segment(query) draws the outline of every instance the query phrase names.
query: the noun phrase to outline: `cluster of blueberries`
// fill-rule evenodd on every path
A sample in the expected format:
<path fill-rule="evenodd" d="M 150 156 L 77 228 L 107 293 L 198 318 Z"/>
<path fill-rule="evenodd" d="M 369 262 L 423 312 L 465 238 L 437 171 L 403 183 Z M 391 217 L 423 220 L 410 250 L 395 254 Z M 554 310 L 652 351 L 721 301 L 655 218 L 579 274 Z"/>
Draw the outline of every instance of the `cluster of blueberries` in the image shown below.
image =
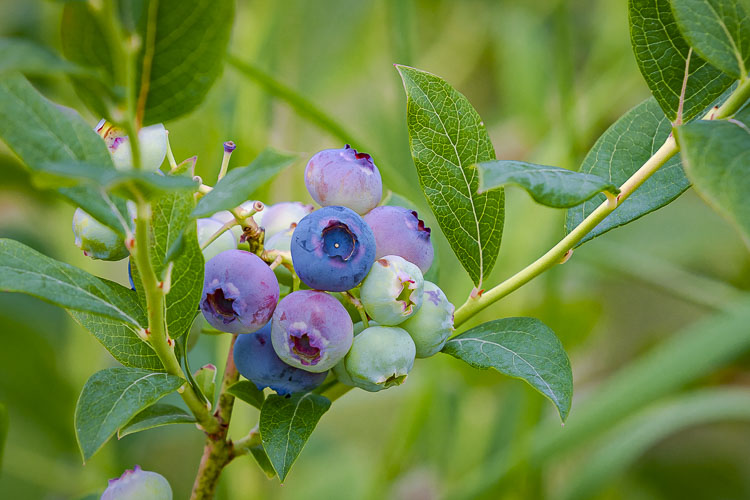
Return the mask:
<path fill-rule="evenodd" d="M 305 168 L 305 182 L 311 196 L 322 208 L 291 202 L 276 204 L 258 214 L 257 224 L 265 230 L 266 248 L 290 253 L 293 268 L 305 288 L 289 293 L 279 301 L 281 283 L 288 284 L 292 274 L 283 265 L 272 269 L 254 253 L 236 249 L 224 250 L 207 260 L 201 308 L 206 321 L 218 330 L 240 334 L 234 348 L 234 360 L 239 372 L 261 388 L 269 387 L 281 395 L 310 390 L 321 384 L 331 369 L 340 382 L 374 392 L 403 383 L 417 357 L 429 357 L 440 350 L 453 329 L 453 307 L 439 288 L 422 277 L 434 261 L 430 232 L 414 211 L 396 206 L 378 206 L 382 193 L 381 177 L 371 157 L 348 146 L 342 149 L 323 150 L 312 157 Z M 215 215 L 220 225 L 228 216 L 224 213 Z M 363 314 L 351 304 L 364 308 Z"/>
<path fill-rule="evenodd" d="M 271 267 L 242 243 L 243 228 L 236 226 L 214 237 L 234 216 L 228 210 L 197 221 L 198 239 L 206 259 L 203 291 L 200 306 L 205 320 L 218 331 L 239 334 L 234 347 L 234 360 L 239 372 L 260 389 L 268 387 L 282 395 L 311 390 L 322 383 L 331 369 L 340 382 L 374 392 L 403 383 L 416 358 L 437 354 L 453 330 L 453 306 L 437 285 L 423 279 L 434 258 L 429 229 L 413 210 L 396 206 L 379 206 L 383 190 L 380 174 L 370 155 L 348 147 L 315 153 L 305 168 L 305 185 L 320 209 L 298 202 L 277 203 L 253 215 L 253 220 L 264 232 L 264 249 L 286 257 L 292 264 Z M 121 260 L 129 255 L 121 238 L 79 208 L 74 215 L 73 226 L 76 243 L 88 256 L 106 260 Z M 139 131 L 143 168 L 158 170 L 165 158 L 167 145 L 165 127 L 157 125 Z M 103 121 L 95 128 L 105 141 L 118 168 L 133 168 L 125 133 Z M 239 210 L 252 210 L 257 203 L 248 200 Z"/>

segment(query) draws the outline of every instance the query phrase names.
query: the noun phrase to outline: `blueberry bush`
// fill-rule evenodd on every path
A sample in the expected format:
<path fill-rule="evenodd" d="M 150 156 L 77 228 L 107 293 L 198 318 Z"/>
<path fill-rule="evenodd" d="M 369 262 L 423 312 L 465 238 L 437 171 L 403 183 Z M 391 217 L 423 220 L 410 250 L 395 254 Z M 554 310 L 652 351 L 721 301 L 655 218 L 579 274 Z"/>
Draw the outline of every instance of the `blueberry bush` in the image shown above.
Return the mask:
<path fill-rule="evenodd" d="M 408 384 L 411 376 L 431 362 L 414 360 L 448 355 L 469 366 L 520 379 L 549 400 L 563 425 L 574 412 L 572 364 L 554 330 L 539 318 L 514 314 L 487 318 L 483 311 L 543 274 L 567 262 L 582 244 L 664 207 L 691 188 L 750 241 L 750 14 L 750 7 L 740 0 L 629 0 L 628 11 L 633 55 L 652 97 L 630 109 L 601 134 L 576 169 L 499 158 L 482 117 L 465 96 L 440 76 L 408 65 L 394 65 L 405 92 L 407 140 L 418 182 L 385 184 L 377 148 L 366 151 L 319 108 L 229 51 L 236 5 L 232 0 L 197 1 L 156 0 L 67 2 L 61 8 L 61 54 L 22 39 L 0 39 L 0 138 L 27 169 L 36 189 L 74 205 L 72 242 L 88 259 L 128 262 L 118 283 L 50 257 L 14 239 L 0 238 L 0 290 L 29 295 L 63 308 L 120 363 L 89 375 L 75 404 L 74 433 L 85 464 L 110 441 L 158 427 L 191 422 L 205 442 L 190 498 L 214 499 L 223 470 L 237 458 L 250 454 L 267 478 L 284 482 L 319 421 L 353 388 L 373 393 Z M 539 462 L 606 428 L 609 421 L 690 381 L 681 376 L 683 364 L 695 362 L 694 373 L 707 373 L 734 351 L 747 348 L 748 303 L 718 299 L 722 313 L 642 359 L 626 382 L 612 381 L 573 427 L 548 427 L 536 434 L 530 456 L 490 456 L 476 491 L 453 491 L 455 498 L 492 493 L 482 485 L 499 483 L 529 460 Z M 244 167 L 231 160 L 244 146 L 226 136 L 216 182 L 196 174 L 197 155 L 178 162 L 172 149 L 171 123 L 197 111 L 227 64 L 264 87 L 335 138 L 319 153 L 293 153 L 295 145 L 264 149 Z M 660 425 L 675 428 L 730 415 L 748 418 L 747 394 L 713 391 L 682 397 L 625 422 L 591 462 L 592 471 L 578 474 L 557 494 L 565 499 L 586 497 L 628 463 L 618 445 L 637 452 L 663 435 Z M 492 270 L 507 266 L 499 258 L 506 218 L 506 195 L 521 188 L 540 206 L 566 211 L 563 233 L 543 254 L 501 281 Z M 172 499 L 172 488 L 162 475 L 135 467 L 100 489 L 101 499 Z M 305 187 L 314 205 L 292 199 L 271 204 L 260 196 L 265 186 L 298 162 L 305 163 L 304 174 L 284 179 Z M 50 101 L 36 78 L 54 73 L 68 79 L 81 105 L 79 111 Z M 231 339 L 227 356 L 192 370 L 189 354 L 200 338 Z M 236 439 L 228 435 L 234 407 L 247 404 L 259 411 L 257 422 Z M 463 267 L 473 290 L 456 302 L 453 283 Z M 529 220 L 526 236 L 550 241 Z M 705 329 L 726 335 L 717 348 Z M 454 253 L 439 252 L 437 237 Z"/>

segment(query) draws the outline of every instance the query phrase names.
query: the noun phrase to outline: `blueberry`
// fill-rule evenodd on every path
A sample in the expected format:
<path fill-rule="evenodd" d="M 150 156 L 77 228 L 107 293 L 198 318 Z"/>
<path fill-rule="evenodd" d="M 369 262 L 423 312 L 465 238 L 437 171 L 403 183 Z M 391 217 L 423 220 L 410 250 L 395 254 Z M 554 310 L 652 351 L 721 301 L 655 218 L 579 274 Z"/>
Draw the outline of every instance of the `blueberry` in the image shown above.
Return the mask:
<path fill-rule="evenodd" d="M 414 342 L 406 331 L 398 327 L 371 326 L 355 337 L 350 351 L 346 356 L 342 367 L 338 368 L 336 372 L 343 384 L 349 382 L 355 386 L 371 392 L 376 392 L 394 386 L 402 384 L 405 380 L 414 363 L 416 350 Z M 341 368 L 345 369 L 342 377 Z"/>
<path fill-rule="evenodd" d="M 376 243 L 376 259 L 389 255 L 398 255 L 418 266 L 423 274 L 427 272 L 433 262 L 434 252 L 430 237 L 431 230 L 425 226 L 423 221 L 419 219 L 417 212 L 399 206 L 381 206 L 375 208 L 363 217 L 365 221 L 373 231 Z"/>
<path fill-rule="evenodd" d="M 309 161 L 305 169 L 305 183 L 310 194 L 315 201 L 322 206 L 345 206 L 363 215 L 378 205 L 382 195 L 382 183 L 380 173 L 369 154 L 359 153 L 348 145 L 342 149 L 331 149 L 318 152 Z"/>
<path fill-rule="evenodd" d="M 201 302 L 201 309 L 207 321 L 216 329 L 230 333 L 250 333 L 256 331 L 268 322 L 273 313 L 279 298 L 279 286 L 273 271 L 257 255 L 241 250 L 227 250 L 214 257 L 206 263 L 203 290 Z"/>
<path fill-rule="evenodd" d="M 327 372 L 313 373 L 291 366 L 280 359 L 274 350 L 271 339 L 271 323 L 269 323 L 253 334 L 239 336 L 235 344 L 233 356 L 239 373 L 252 382 L 261 390 L 268 387 L 282 395 L 312 390 L 323 382 L 327 376 Z"/>
<path fill-rule="evenodd" d="M 120 260 L 130 255 L 124 243 L 124 239 L 108 227 L 102 224 L 79 207 L 75 212 L 73 217 L 72 228 L 75 238 L 75 245 L 83 251 L 84 255 L 96 259 L 112 261 Z"/>
<path fill-rule="evenodd" d="M 237 241 L 234 234 L 230 231 L 225 231 L 215 240 L 206 247 L 202 252 L 205 260 L 207 261 L 225 250 L 237 249 Z M 197 234 L 198 242 L 201 246 L 214 234 L 223 226 L 223 224 L 211 218 L 202 218 L 196 220 L 197 226 Z"/>
<path fill-rule="evenodd" d="M 294 231 L 291 247 L 291 254 L 295 270 L 302 281 L 313 289 L 332 291 L 345 291 L 358 285 L 367 274 L 372 266 L 375 253 L 375 241 L 371 230 L 360 216 L 348 208 L 336 206 L 332 206 L 319 209 L 303 218 Z"/>
<path fill-rule="evenodd" d="M 345 362 L 346 356 L 333 367 L 332 371 L 340 382 L 346 385 L 352 386 L 356 386 L 347 372 L 345 366 Z M 353 333 L 355 338 L 359 334 L 366 329 L 363 322 L 359 321 L 353 325 Z M 377 322 L 370 321 L 368 326 L 377 326 Z"/>
<path fill-rule="evenodd" d="M 432 282 L 425 281 L 423 300 L 421 308 L 399 326 L 408 332 L 416 344 L 416 357 L 421 358 L 429 357 L 440 351 L 453 331 L 453 318 L 454 308 L 440 288 Z"/>
<path fill-rule="evenodd" d="M 101 500 L 172 500 L 172 490 L 167 480 L 161 475 L 155 472 L 141 470 L 140 466 L 136 465 L 133 470 L 126 470 L 119 478 L 110 480 L 107 488 L 101 496 Z"/>
<path fill-rule="evenodd" d="M 391 326 L 400 324 L 413 314 L 421 307 L 423 299 L 424 280 L 421 272 L 417 266 L 398 256 L 390 255 L 377 260 L 360 288 L 360 297 L 368 315 L 382 325 Z"/>
<path fill-rule="evenodd" d="M 326 371 L 331 368 L 345 356 L 352 344 L 353 332 L 353 324 L 346 310 L 336 299 L 324 292 L 303 290 L 294 292 L 283 299 L 279 303 L 273 316 L 272 331 L 272 343 L 277 354 L 285 363 L 307 371 L 318 373 Z"/>
<path fill-rule="evenodd" d="M 266 240 L 267 239 L 281 232 L 287 231 L 291 228 L 292 224 L 297 224 L 303 218 L 312 212 L 315 208 L 311 205 L 307 205 L 299 202 L 282 202 L 266 207 L 263 211 L 259 213 L 259 225 L 264 228 Z"/>
<path fill-rule="evenodd" d="M 166 157 L 167 147 L 167 133 L 163 124 L 155 124 L 141 129 L 138 133 L 141 162 L 142 169 L 149 171 L 158 170 Z M 109 150 L 116 168 L 120 170 L 128 170 L 133 168 L 131 151 L 127 136 L 124 130 L 115 126 L 103 119 L 96 125 L 95 130 L 104 140 Z"/>

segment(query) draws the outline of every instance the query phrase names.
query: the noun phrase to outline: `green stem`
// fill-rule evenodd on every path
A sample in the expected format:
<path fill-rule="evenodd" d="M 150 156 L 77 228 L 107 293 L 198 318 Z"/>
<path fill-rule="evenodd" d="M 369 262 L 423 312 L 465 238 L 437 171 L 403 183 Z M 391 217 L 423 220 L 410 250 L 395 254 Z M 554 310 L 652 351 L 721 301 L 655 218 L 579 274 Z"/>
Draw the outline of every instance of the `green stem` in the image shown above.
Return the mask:
<path fill-rule="evenodd" d="M 458 327 L 474 315 L 488 306 L 511 293 L 563 260 L 568 252 L 615 209 L 615 205 L 606 200 L 587 217 L 572 231 L 541 257 L 522 270 L 498 285 L 476 298 L 471 297 L 460 307 L 455 311 L 454 324 Z M 617 206 L 627 198 L 679 150 L 674 139 L 671 135 L 665 142 L 643 166 L 620 187 L 621 192 L 617 199 Z"/>
<path fill-rule="evenodd" d="M 133 254 L 140 276 L 146 300 L 148 323 L 148 341 L 160 359 L 167 373 L 184 378 L 184 374 L 174 351 L 174 341 L 168 337 L 165 314 L 166 306 L 165 295 L 151 262 L 149 248 L 149 221 L 151 217 L 150 204 L 142 199 L 138 199 L 136 205 L 137 209 L 135 243 Z M 186 383 L 181 389 L 181 396 L 205 432 L 214 434 L 219 428 L 219 422 L 212 417 L 207 409 L 190 385 Z"/>
<path fill-rule="evenodd" d="M 616 205 L 609 200 L 604 202 L 587 217 L 573 230 L 544 255 L 522 270 L 488 291 L 477 297 L 470 296 L 464 304 L 455 311 L 454 324 L 458 327 L 480 311 L 516 290 L 553 266 L 567 260 L 576 244 L 612 212 L 666 162 L 680 150 L 671 134 L 665 142 L 644 165 L 629 178 L 620 188 L 621 192 L 618 196 Z M 745 78 L 739 82 L 738 86 L 720 107 L 707 113 L 704 119 L 722 119 L 732 116 L 750 97 L 750 78 Z"/>

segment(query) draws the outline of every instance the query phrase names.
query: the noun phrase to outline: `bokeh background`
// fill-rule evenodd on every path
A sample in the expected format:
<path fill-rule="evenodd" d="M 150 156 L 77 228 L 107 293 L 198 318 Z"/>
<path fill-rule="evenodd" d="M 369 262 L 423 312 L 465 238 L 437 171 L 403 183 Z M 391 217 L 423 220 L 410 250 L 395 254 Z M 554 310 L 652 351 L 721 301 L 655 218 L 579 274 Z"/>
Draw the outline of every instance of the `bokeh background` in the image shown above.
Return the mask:
<path fill-rule="evenodd" d="M 576 393 L 568 424 L 562 429 L 551 405 L 522 382 L 495 373 L 477 371 L 445 355 L 417 361 L 406 385 L 376 394 L 355 390 L 339 400 L 322 420 L 284 485 L 266 479 L 249 456 L 236 460 L 225 471 L 218 494 L 219 499 L 404 499 L 473 498 L 750 499 L 749 408 L 735 408 L 732 397 L 750 392 L 750 325 L 713 319 L 750 288 L 750 261 L 747 250 L 728 224 L 689 191 L 668 207 L 584 245 L 569 260 L 482 313 L 476 322 L 507 316 L 536 315 L 555 330 L 571 357 Z M 190 115 L 167 125 L 177 161 L 198 154 L 198 171 L 208 182 L 216 178 L 225 139 L 238 143 L 232 165 L 245 165 L 266 145 L 301 153 L 301 160 L 263 190 L 263 201 L 310 200 L 301 178 L 306 158 L 322 148 L 342 147 L 344 140 L 373 155 L 388 188 L 412 199 L 430 221 L 408 150 L 404 93 L 393 63 L 408 64 L 440 75 L 469 98 L 486 123 L 499 157 L 576 168 L 593 142 L 622 113 L 649 95 L 631 53 L 624 0 L 448 0 L 288 1 L 239 1 L 230 52 L 253 71 L 229 65 L 203 105 Z M 0 475 L 1 499 L 79 499 L 104 489 L 106 480 L 137 464 L 167 476 L 178 499 L 188 497 L 202 448 L 201 434 L 189 425 L 176 425 L 115 439 L 83 467 L 74 436 L 73 413 L 78 392 L 93 372 L 117 364 L 101 346 L 61 310 L 22 295 L 0 295 L 0 401 L 9 408 L 10 432 Z M 35 191 L 23 166 L 0 144 L 0 235 L 17 238 L 42 252 L 123 284 L 127 282 L 126 261 L 110 263 L 87 260 L 74 246 L 70 223 L 74 208 L 48 193 Z M 490 284 L 495 284 L 535 259 L 563 235 L 563 212 L 535 205 L 523 191 L 509 188 L 503 245 Z M 0 0 L 0 35 L 32 39 L 59 50 L 61 1 Z M 432 225 L 440 256 L 440 284 L 456 306 L 463 302 L 472 286 L 436 225 Z M 52 100 L 79 109 L 93 126 L 100 117 L 87 115 L 69 83 L 63 77 L 32 80 Z M 229 338 L 203 336 L 189 356 L 193 367 L 224 360 Z M 238 403 L 230 434 L 240 437 L 256 422 L 257 410 Z M 333 120 L 328 127 L 309 113 L 312 105 Z"/>

